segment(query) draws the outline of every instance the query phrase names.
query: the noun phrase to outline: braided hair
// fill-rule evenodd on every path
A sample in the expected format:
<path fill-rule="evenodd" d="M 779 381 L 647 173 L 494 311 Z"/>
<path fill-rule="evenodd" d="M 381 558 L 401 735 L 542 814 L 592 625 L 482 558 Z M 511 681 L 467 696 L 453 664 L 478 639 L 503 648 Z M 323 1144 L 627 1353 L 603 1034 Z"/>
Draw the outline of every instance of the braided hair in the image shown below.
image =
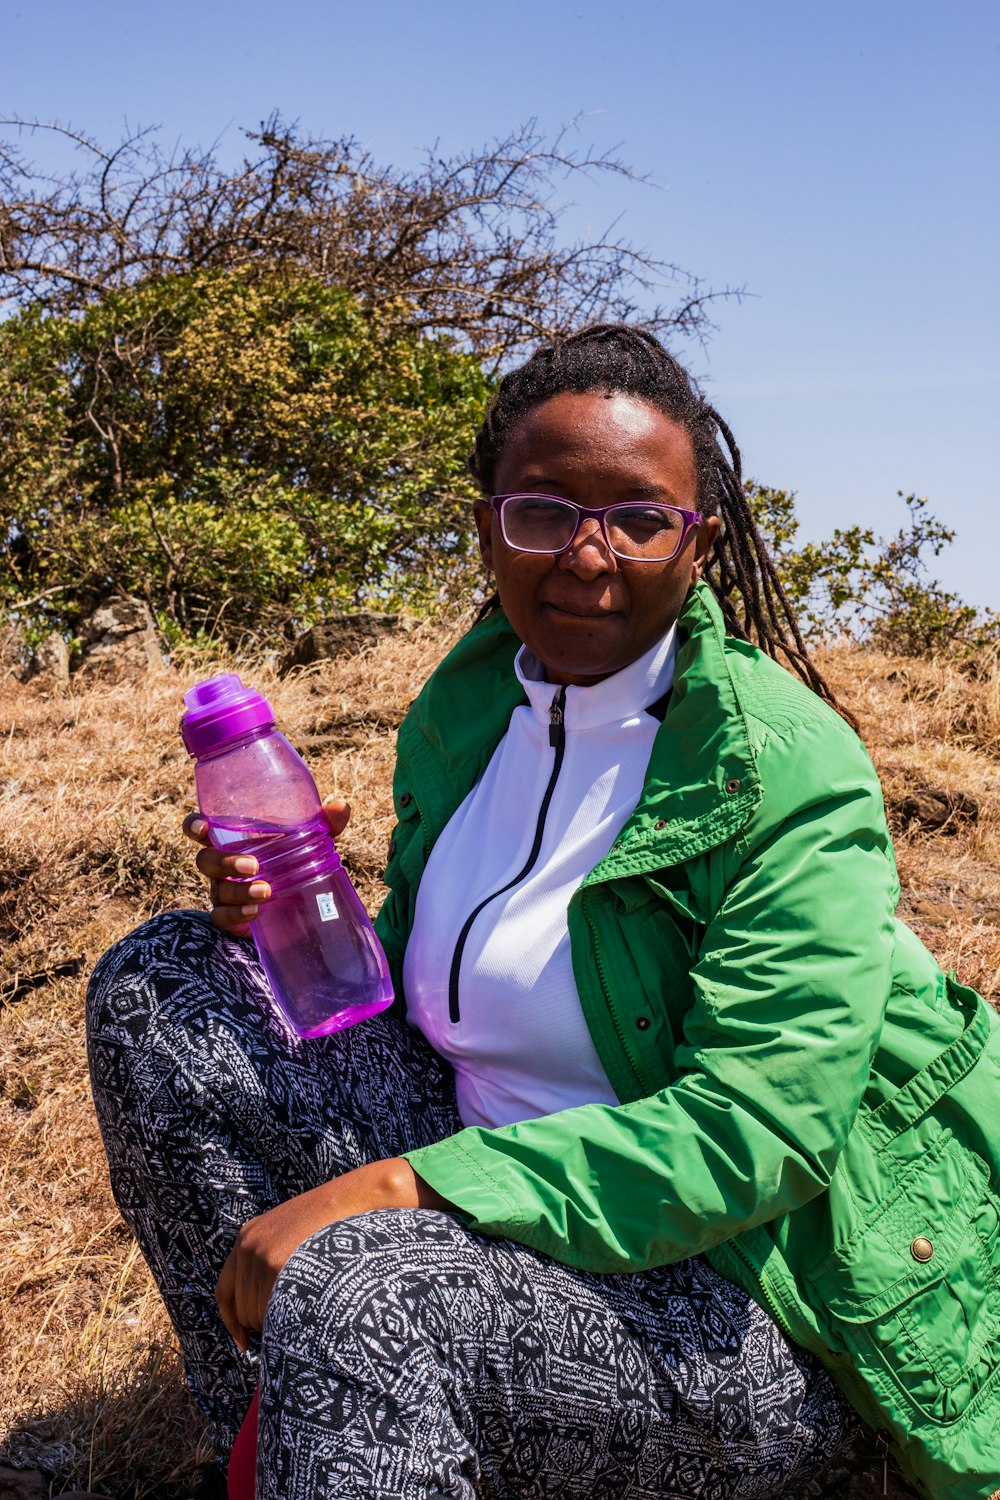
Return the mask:
<path fill-rule="evenodd" d="M 558 394 L 599 392 L 629 395 L 647 402 L 683 428 L 692 442 L 698 482 L 698 507 L 704 514 L 719 515 L 722 525 L 704 574 L 721 607 L 727 633 L 755 643 L 774 660 L 783 655 L 803 681 L 856 728 L 854 717 L 839 703 L 811 658 L 744 491 L 740 453 L 728 425 L 701 394 L 690 376 L 654 335 L 642 329 L 621 324 L 598 323 L 537 349 L 527 361 L 504 377 L 490 403 L 467 464 L 486 495 L 493 493 L 496 463 L 512 431 L 527 412 Z M 496 595 L 483 608 L 484 616 L 498 605 Z"/>

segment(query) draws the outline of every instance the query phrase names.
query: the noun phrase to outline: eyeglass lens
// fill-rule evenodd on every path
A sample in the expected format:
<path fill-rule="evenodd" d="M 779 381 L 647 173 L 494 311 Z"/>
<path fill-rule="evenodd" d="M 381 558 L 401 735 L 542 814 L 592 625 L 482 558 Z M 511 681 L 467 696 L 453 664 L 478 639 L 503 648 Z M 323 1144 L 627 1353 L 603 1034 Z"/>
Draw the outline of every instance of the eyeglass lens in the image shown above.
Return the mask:
<path fill-rule="evenodd" d="M 604 514 L 605 531 L 609 545 L 615 553 L 626 557 L 668 560 L 678 550 L 684 527 L 683 515 L 668 506 L 628 504 L 609 508 Z M 517 549 L 542 552 L 558 552 L 571 543 L 579 525 L 579 513 L 576 506 L 555 497 L 525 495 L 512 497 L 504 503 L 502 519 L 505 538 L 508 544 Z"/>

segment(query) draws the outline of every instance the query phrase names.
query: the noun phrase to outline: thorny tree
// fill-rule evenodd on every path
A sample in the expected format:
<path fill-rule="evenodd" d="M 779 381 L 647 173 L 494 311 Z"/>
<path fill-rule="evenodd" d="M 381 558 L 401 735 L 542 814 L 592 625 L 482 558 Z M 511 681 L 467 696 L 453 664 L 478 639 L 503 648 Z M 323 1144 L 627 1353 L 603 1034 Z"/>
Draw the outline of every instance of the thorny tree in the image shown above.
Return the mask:
<path fill-rule="evenodd" d="M 203 268 L 271 272 L 278 267 L 343 288 L 367 302 L 398 305 L 410 328 L 451 334 L 482 361 L 501 363 L 518 346 L 597 318 L 638 318 L 663 335 L 705 333 L 712 297 L 697 278 L 609 233 L 590 242 L 561 243 L 558 185 L 569 177 L 600 174 L 639 180 L 615 155 L 573 148 L 566 130 L 548 141 L 531 122 L 482 150 L 445 157 L 429 151 L 421 168 L 410 172 L 378 165 L 353 137 L 325 140 L 305 137 L 276 117 L 247 137 L 252 149 L 238 168 L 226 170 L 213 150 L 164 153 L 155 131 L 133 134 L 112 151 L 63 126 L 0 119 L 0 302 L 14 308 L 37 300 L 59 313 L 136 282 Z M 77 147 L 82 166 L 53 179 L 27 157 L 25 137 L 52 131 Z M 680 298 L 670 306 L 654 301 L 668 289 Z"/>

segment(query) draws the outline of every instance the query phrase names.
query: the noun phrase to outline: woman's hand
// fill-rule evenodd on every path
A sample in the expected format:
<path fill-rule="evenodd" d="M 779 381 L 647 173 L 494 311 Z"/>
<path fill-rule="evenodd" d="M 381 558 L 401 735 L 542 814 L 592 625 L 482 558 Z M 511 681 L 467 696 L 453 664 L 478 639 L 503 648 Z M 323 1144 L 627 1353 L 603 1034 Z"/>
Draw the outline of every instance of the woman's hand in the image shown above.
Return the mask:
<path fill-rule="evenodd" d="M 404 1158 L 390 1158 L 348 1172 L 332 1181 L 304 1193 L 247 1222 L 240 1231 L 218 1281 L 215 1294 L 226 1326 L 240 1350 L 247 1351 L 251 1330 L 261 1330 L 268 1301 L 279 1272 L 293 1252 L 313 1233 L 339 1220 L 372 1210 L 390 1207 L 447 1209 L 452 1207 L 414 1172 Z"/>
<path fill-rule="evenodd" d="M 196 858 L 197 869 L 210 881 L 211 915 L 213 923 L 220 930 L 234 936 L 246 936 L 250 931 L 249 924 L 258 913 L 260 903 L 268 899 L 271 893 L 267 881 L 254 881 L 258 866 L 253 856 L 223 853 L 209 845 L 208 826 L 199 812 L 187 814 L 182 825 L 183 834 L 202 846 Z M 343 799 L 333 797 L 324 802 L 321 809 L 334 838 L 338 838 L 349 822 L 351 811 L 349 804 Z"/>

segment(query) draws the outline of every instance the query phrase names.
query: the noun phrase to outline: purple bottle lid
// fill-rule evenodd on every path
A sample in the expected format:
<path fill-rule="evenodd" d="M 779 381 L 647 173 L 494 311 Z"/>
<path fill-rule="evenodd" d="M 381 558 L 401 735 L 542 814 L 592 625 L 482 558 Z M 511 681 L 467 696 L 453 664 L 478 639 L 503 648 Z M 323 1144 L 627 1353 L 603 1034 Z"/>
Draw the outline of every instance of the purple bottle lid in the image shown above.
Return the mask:
<path fill-rule="evenodd" d="M 256 729 L 272 726 L 276 720 L 270 705 L 263 696 L 244 685 L 238 674 L 224 673 L 198 683 L 183 695 L 187 711 L 181 721 L 181 732 L 185 747 L 190 755 L 195 758 L 218 752 L 228 743 Z"/>

